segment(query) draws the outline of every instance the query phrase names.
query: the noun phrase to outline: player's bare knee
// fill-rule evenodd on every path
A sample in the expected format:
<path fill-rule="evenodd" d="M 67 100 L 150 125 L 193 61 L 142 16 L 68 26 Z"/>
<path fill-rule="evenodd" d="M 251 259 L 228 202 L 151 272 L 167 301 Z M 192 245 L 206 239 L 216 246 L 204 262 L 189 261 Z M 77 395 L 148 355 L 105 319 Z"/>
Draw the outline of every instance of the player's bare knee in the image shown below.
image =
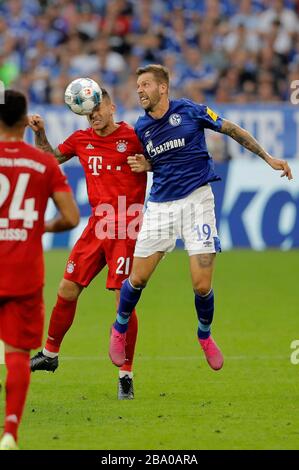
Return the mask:
<path fill-rule="evenodd" d="M 143 276 L 142 275 L 134 274 L 133 273 L 130 275 L 130 279 L 129 279 L 132 286 L 136 288 L 145 288 L 147 283 L 147 279 Z"/>
<path fill-rule="evenodd" d="M 76 301 L 79 296 L 82 290 L 82 287 L 75 283 L 74 282 L 63 279 L 60 284 L 59 287 L 58 292 L 59 296 L 66 300 L 71 301 Z"/>
<path fill-rule="evenodd" d="M 210 292 L 212 287 L 210 282 L 200 281 L 198 282 L 193 284 L 193 289 L 195 293 L 201 296 L 206 296 Z"/>
<path fill-rule="evenodd" d="M 17 348 L 6 343 L 4 343 L 4 349 L 6 353 L 12 353 L 17 352 L 28 353 L 31 351 L 25 349 Z"/>

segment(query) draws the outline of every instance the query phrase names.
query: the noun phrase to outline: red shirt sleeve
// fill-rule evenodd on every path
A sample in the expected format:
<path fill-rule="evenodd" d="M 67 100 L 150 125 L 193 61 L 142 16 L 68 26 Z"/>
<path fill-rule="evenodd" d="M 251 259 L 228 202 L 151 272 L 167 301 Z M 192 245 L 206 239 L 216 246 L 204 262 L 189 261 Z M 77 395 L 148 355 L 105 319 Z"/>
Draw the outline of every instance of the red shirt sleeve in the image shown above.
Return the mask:
<path fill-rule="evenodd" d="M 76 155 L 77 155 L 76 150 L 77 137 L 76 139 L 77 130 L 67 138 L 63 143 L 58 145 L 58 149 L 61 153 L 61 154 L 66 156 L 67 157 L 71 158 Z"/>

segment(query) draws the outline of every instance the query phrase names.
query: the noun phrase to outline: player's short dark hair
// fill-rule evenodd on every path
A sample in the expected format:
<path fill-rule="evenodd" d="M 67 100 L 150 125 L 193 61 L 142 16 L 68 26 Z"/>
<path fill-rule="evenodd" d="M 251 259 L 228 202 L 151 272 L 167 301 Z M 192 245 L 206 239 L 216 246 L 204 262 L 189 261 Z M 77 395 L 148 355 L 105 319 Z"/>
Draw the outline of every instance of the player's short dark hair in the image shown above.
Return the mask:
<path fill-rule="evenodd" d="M 146 66 L 138 68 L 136 72 L 137 77 L 145 73 L 152 73 L 158 83 L 166 83 L 169 88 L 169 72 L 167 68 L 159 64 L 150 64 Z"/>
<path fill-rule="evenodd" d="M 111 97 L 109 93 L 106 89 L 101 87 L 102 95 L 102 99 L 106 99 L 110 101 L 111 101 Z"/>
<path fill-rule="evenodd" d="M 102 102 L 105 98 L 110 104 L 112 101 L 111 97 L 109 93 L 106 89 L 101 87 L 102 95 Z M 90 123 L 90 117 L 93 112 L 99 108 L 101 103 L 99 103 L 93 110 L 90 114 L 87 115 L 87 118 Z"/>
<path fill-rule="evenodd" d="M 24 94 L 18 91 L 9 89 L 4 91 L 4 104 L 0 104 L 0 119 L 5 125 L 9 127 L 13 127 L 17 123 L 27 114 L 27 100 Z"/>

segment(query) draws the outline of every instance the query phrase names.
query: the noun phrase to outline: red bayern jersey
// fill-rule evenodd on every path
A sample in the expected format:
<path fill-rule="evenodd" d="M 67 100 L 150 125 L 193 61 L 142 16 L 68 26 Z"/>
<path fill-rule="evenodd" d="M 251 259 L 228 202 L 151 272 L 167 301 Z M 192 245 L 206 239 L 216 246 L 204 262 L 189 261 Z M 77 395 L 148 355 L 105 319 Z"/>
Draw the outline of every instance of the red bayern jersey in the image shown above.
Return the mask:
<path fill-rule="evenodd" d="M 114 207 L 116 219 L 118 212 L 118 202 L 120 196 L 125 196 L 127 208 L 132 204 L 143 204 L 145 195 L 146 183 L 147 178 L 145 173 L 133 173 L 127 163 L 127 156 L 139 153 L 143 154 L 143 149 L 132 127 L 124 122 L 120 122 L 118 128 L 107 136 L 101 137 L 91 128 L 76 131 L 63 143 L 58 146 L 59 151 L 64 155 L 70 158 L 77 155 L 85 171 L 89 201 L 93 211 L 101 204 L 110 204 Z"/>
<path fill-rule="evenodd" d="M 18 142 L 0 142 L 0 297 L 7 297 L 18 296 L 32 293 L 41 287 L 44 281 L 44 268 L 42 244 L 42 235 L 44 231 L 44 215 L 46 210 L 48 199 L 55 192 L 71 190 L 53 155 L 45 153 L 23 142 Z"/>

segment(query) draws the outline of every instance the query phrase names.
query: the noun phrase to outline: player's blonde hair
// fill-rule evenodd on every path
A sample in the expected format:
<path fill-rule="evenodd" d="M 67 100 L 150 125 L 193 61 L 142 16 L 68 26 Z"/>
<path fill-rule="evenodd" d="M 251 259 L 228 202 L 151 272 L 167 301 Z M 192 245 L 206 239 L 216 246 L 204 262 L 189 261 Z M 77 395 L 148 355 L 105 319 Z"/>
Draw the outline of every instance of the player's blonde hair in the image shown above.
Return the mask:
<path fill-rule="evenodd" d="M 145 73 L 151 73 L 159 84 L 164 83 L 166 83 L 168 88 L 169 88 L 169 72 L 167 68 L 159 64 L 150 64 L 146 66 L 138 68 L 136 72 L 137 77 Z"/>

